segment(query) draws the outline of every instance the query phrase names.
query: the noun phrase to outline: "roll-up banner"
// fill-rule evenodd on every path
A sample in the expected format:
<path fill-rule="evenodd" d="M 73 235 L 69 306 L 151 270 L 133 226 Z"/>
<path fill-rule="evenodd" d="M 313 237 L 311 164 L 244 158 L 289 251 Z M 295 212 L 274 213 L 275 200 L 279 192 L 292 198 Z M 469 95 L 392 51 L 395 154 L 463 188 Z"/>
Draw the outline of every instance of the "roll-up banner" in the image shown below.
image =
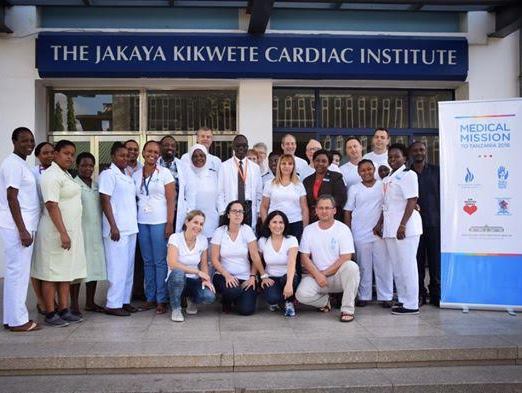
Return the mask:
<path fill-rule="evenodd" d="M 441 307 L 511 310 L 522 310 L 522 98 L 490 101 L 459 101 L 439 103 L 441 190 Z"/>

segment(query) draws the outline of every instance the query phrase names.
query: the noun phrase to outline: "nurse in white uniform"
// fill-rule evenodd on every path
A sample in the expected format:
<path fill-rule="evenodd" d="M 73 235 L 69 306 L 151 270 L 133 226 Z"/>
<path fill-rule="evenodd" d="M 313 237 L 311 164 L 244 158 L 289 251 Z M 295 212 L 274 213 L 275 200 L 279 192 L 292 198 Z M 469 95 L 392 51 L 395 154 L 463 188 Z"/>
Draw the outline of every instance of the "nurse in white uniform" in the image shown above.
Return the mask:
<path fill-rule="evenodd" d="M 372 278 L 375 273 L 377 300 L 382 302 L 383 307 L 390 308 L 393 295 L 393 279 L 391 266 L 387 254 L 385 241 L 374 234 L 373 229 L 380 219 L 384 196 L 382 182 L 374 178 L 375 168 L 371 160 L 362 159 L 358 164 L 358 175 L 363 181 L 351 186 L 348 192 L 348 200 L 344 208 L 345 212 L 345 224 L 349 226 L 352 231 L 360 274 L 360 281 L 356 306 L 363 307 L 367 302 L 372 300 Z"/>
<path fill-rule="evenodd" d="M 31 131 L 24 127 L 19 127 L 13 131 L 11 138 L 14 146 L 13 152 L 2 163 L 0 167 L 0 235 L 3 241 L 5 270 L 4 275 L 3 314 L 3 325 L 13 331 L 32 331 L 40 328 L 37 322 L 29 320 L 26 302 L 35 234 L 40 216 L 40 202 L 37 190 L 36 180 L 26 159 L 33 151 L 35 144 L 34 137 Z"/>
<path fill-rule="evenodd" d="M 208 160 L 209 155 L 205 146 L 200 144 L 195 144 L 189 151 L 190 166 L 187 175 L 187 184 L 185 188 L 187 194 L 194 195 L 195 204 L 194 209 L 200 210 L 205 214 L 204 226 L 202 234 L 208 239 L 211 238 L 219 223 L 219 215 L 217 203 L 218 193 L 218 172 Z"/>
<path fill-rule="evenodd" d="M 416 255 L 420 237 L 422 233 L 422 221 L 419 213 L 415 208 L 418 196 L 418 182 L 416 173 L 406 168 L 405 163 L 407 159 L 407 148 L 401 144 L 392 144 L 389 149 L 389 164 L 392 170 L 389 176 L 384 179 L 384 190 L 383 223 L 376 226 L 376 232 L 380 234 L 382 229 L 382 236 L 385 240 L 391 263 L 399 301 L 403 305 L 392 307 L 392 313 L 398 315 L 418 314 L 418 277 Z"/>
<path fill-rule="evenodd" d="M 116 142 L 111 149 L 112 163 L 110 167 L 102 172 L 99 177 L 99 191 L 103 213 L 103 237 L 107 267 L 107 277 L 109 284 L 107 295 L 106 312 L 111 315 L 120 316 L 129 316 L 131 311 L 136 309 L 130 305 L 133 279 L 135 251 L 136 247 L 136 235 L 138 231 L 135 187 L 132 178 L 126 174 L 128 152 L 122 143 Z"/>

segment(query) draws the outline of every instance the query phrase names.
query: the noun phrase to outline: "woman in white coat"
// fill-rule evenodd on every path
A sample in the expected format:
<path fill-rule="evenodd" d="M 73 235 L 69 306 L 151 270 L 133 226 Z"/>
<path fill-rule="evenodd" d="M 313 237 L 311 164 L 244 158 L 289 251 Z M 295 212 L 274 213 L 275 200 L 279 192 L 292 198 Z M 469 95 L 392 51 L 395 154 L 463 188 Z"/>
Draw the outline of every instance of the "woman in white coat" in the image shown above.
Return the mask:
<path fill-rule="evenodd" d="M 121 316 L 129 316 L 131 312 L 136 310 L 130 303 L 132 289 L 136 240 L 136 235 L 138 231 L 135 188 L 133 180 L 126 172 L 128 157 L 128 151 L 122 143 L 116 141 L 111 148 L 112 165 L 99 175 L 99 191 L 103 214 L 103 220 L 102 229 L 107 267 L 107 278 L 109 282 L 109 286 L 107 294 L 106 313 L 110 315 Z"/>
<path fill-rule="evenodd" d="M 194 200 L 194 209 L 201 210 L 205 215 L 205 221 L 202 234 L 207 238 L 210 239 L 217 228 L 219 223 L 219 214 L 217 206 L 218 188 L 218 173 L 210 164 L 208 160 L 208 152 L 205 146 L 200 144 L 195 144 L 189 151 L 190 166 L 187 175 L 187 182 L 185 188 L 186 195 L 189 195 L 189 200 Z"/>
<path fill-rule="evenodd" d="M 415 172 L 406 168 L 405 163 L 408 156 L 407 148 L 401 144 L 392 144 L 388 151 L 388 160 L 392 172 L 383 180 L 384 186 L 384 197 L 383 214 L 375 229 L 375 233 L 381 235 L 385 240 L 392 267 L 399 303 L 403 304 L 392 308 L 392 313 L 396 315 L 403 315 L 418 314 L 418 277 L 416 255 L 420 237 L 422 233 L 422 221 L 419 213 L 415 208 L 418 196 L 418 180 Z"/>

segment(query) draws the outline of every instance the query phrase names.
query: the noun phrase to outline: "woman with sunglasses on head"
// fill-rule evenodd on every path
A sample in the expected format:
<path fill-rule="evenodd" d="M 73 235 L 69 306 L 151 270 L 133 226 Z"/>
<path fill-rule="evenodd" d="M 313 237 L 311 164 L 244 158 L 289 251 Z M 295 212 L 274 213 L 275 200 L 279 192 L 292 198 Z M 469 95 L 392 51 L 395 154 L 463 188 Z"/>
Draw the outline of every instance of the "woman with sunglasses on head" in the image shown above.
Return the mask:
<path fill-rule="evenodd" d="M 274 209 L 265 219 L 262 231 L 262 236 L 258 242 L 259 250 L 265 263 L 267 273 L 270 279 L 274 282 L 273 285 L 265 285 L 263 291 L 270 310 L 275 312 L 279 307 L 283 307 L 284 315 L 288 317 L 295 317 L 294 299 L 294 294 L 297 286 L 296 261 L 298 250 L 298 242 L 296 237 L 289 235 L 289 224 L 288 219 L 284 213 Z"/>
<path fill-rule="evenodd" d="M 187 297 L 187 303 L 186 314 L 197 314 L 197 304 L 212 304 L 215 299 L 215 290 L 210 278 L 208 270 L 208 241 L 202 232 L 205 221 L 205 214 L 199 210 L 192 210 L 186 216 L 182 231 L 171 235 L 169 239 L 167 260 L 169 271 L 167 278 L 167 284 L 172 312 L 171 319 L 176 322 L 183 322 L 184 318 L 181 307 L 183 294 Z"/>
<path fill-rule="evenodd" d="M 229 203 L 226 207 L 221 226 L 216 229 L 211 241 L 211 259 L 216 272 L 213 281 L 216 291 L 222 295 L 223 312 L 230 312 L 233 304 L 237 306 L 240 315 L 250 315 L 255 312 L 256 304 L 256 278 L 258 271 L 261 275 L 262 287 L 273 285 L 274 281 L 270 279 L 263 266 L 259 255 L 256 238 L 252 228 L 245 224 L 245 206 L 237 200 Z M 251 265 L 249 256 L 252 261 Z"/>

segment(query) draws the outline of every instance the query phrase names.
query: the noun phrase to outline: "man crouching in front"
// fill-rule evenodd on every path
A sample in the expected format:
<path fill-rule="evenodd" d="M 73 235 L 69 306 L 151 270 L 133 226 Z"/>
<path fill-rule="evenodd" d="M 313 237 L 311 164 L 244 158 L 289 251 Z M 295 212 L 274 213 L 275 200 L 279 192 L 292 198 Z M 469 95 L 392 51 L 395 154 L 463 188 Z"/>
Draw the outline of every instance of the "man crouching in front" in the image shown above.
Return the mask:
<path fill-rule="evenodd" d="M 335 199 L 330 195 L 321 195 L 317 201 L 316 210 L 318 221 L 307 226 L 304 230 L 300 246 L 302 269 L 307 272 L 303 277 L 296 292 L 296 297 L 299 302 L 316 307 L 322 312 L 331 312 L 331 306 L 329 300 L 329 293 L 336 293 L 343 292 L 340 318 L 340 322 L 351 322 L 354 318 L 354 303 L 358 288 L 360 277 L 358 265 L 350 259 L 354 250 L 353 238 L 349 227 L 334 219 L 336 212 Z"/>

